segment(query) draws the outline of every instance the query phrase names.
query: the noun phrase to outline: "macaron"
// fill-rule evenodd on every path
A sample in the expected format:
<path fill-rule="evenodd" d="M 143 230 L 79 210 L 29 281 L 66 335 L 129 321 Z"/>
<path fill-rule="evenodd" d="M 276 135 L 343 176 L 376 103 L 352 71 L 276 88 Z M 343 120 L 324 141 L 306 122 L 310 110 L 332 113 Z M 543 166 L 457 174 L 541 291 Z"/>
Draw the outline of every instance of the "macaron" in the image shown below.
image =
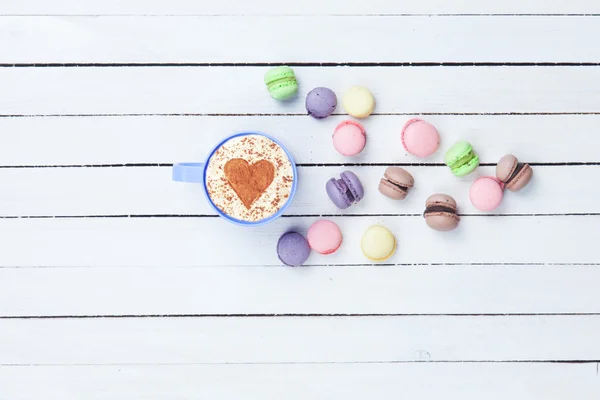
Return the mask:
<path fill-rule="evenodd" d="M 439 146 L 440 141 L 440 137 L 439 133 L 435 127 L 429 123 L 421 119 L 415 118 L 406 122 L 402 129 L 401 136 L 402 145 L 407 152 L 418 157 L 425 158 L 430 156 L 436 152 Z"/>
<path fill-rule="evenodd" d="M 395 200 L 401 200 L 405 199 L 410 188 L 414 187 L 414 179 L 412 175 L 402 168 L 393 166 L 387 168 L 382 179 L 380 181 L 378 189 L 383 195 Z"/>
<path fill-rule="evenodd" d="M 347 90 L 343 97 L 343 106 L 348 114 L 356 118 L 366 118 L 372 113 L 375 107 L 375 100 L 371 92 L 366 87 L 358 86 L 353 86 Z"/>
<path fill-rule="evenodd" d="M 521 163 L 518 160 L 514 155 L 509 154 L 504 156 L 503 156 L 496 166 L 496 177 L 505 184 L 506 188 L 514 192 L 521 190 L 529 183 L 533 175 L 533 171 L 529 164 Z"/>
<path fill-rule="evenodd" d="M 491 176 L 483 176 L 474 181 L 470 189 L 469 196 L 472 204 L 481 211 L 491 211 L 500 205 L 503 197 L 503 183 L 495 177 Z"/>
<path fill-rule="evenodd" d="M 335 94 L 331 89 L 324 87 L 318 87 L 311 90 L 307 95 L 305 102 L 305 106 L 308 114 L 317 119 L 322 119 L 328 117 L 335 109 L 337 105 L 337 98 Z"/>
<path fill-rule="evenodd" d="M 444 194 L 435 194 L 428 197 L 426 201 L 426 208 L 423 215 L 428 226 L 437 231 L 450 231 L 456 229 L 460 221 L 460 217 L 457 213 L 457 203 L 451 196 Z"/>
<path fill-rule="evenodd" d="M 326 255 L 331 254 L 338 250 L 342 242 L 342 234 L 340 229 L 337 224 L 329 220 L 322 219 L 313 223 L 308 229 L 307 236 L 308 243 L 311 249 L 321 254 Z"/>
<path fill-rule="evenodd" d="M 363 235 L 361 241 L 361 249 L 364 255 L 372 261 L 385 261 L 393 255 L 396 249 L 396 239 L 389 229 L 381 225 L 374 225 L 369 227 Z"/>
<path fill-rule="evenodd" d="M 264 77 L 264 81 L 271 96 L 273 99 L 280 101 L 286 100 L 294 96 L 298 91 L 298 84 L 293 69 L 286 66 L 280 66 L 267 71 Z"/>
<path fill-rule="evenodd" d="M 310 248 L 306 239 L 300 234 L 296 232 L 285 232 L 279 239 L 277 246 L 277 253 L 278 257 L 285 265 L 292 266 L 300 266 L 308 259 L 310 252 Z"/>
<path fill-rule="evenodd" d="M 340 174 L 340 179 L 331 178 L 326 185 L 326 190 L 329 197 L 336 206 L 341 209 L 345 209 L 351 206 L 352 204 L 357 203 L 364 197 L 364 189 L 358 177 L 352 171 L 345 171 Z"/>
<path fill-rule="evenodd" d="M 479 163 L 479 157 L 474 152 L 471 144 L 465 141 L 459 141 L 450 148 L 445 155 L 444 162 L 451 170 L 454 175 L 460 177 L 468 175 L 478 167 Z"/>
<path fill-rule="evenodd" d="M 354 156 L 360 153 L 364 149 L 366 142 L 366 133 L 364 128 L 360 123 L 350 120 L 346 120 L 337 125 L 333 134 L 333 144 L 335 149 L 341 154 L 345 156 Z"/>

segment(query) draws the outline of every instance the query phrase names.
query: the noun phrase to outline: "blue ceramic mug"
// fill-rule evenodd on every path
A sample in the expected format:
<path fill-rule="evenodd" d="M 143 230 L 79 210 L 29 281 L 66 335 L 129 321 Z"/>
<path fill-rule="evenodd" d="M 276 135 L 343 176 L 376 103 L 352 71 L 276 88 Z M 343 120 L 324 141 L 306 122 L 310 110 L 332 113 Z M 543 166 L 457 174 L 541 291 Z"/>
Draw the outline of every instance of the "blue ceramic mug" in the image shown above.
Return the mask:
<path fill-rule="evenodd" d="M 293 159 L 290 153 L 284 145 L 276 139 L 266 134 L 258 132 L 244 132 L 231 135 L 225 138 L 212 149 L 208 157 L 204 163 L 197 163 L 191 162 L 177 163 L 173 165 L 172 178 L 175 181 L 193 183 L 202 183 L 203 192 L 213 210 L 221 217 L 235 224 L 245 226 L 256 226 L 265 224 L 276 219 L 284 213 L 291 203 L 295 194 L 297 187 L 297 169 Z M 266 218 L 258 221 L 246 221 L 234 218 L 226 214 L 214 204 L 209 195 L 206 180 L 207 168 L 212 157 L 218 149 L 231 139 L 249 135 L 262 136 L 276 143 L 285 153 L 292 167 L 293 180 L 289 197 L 283 205 L 277 212 Z"/>

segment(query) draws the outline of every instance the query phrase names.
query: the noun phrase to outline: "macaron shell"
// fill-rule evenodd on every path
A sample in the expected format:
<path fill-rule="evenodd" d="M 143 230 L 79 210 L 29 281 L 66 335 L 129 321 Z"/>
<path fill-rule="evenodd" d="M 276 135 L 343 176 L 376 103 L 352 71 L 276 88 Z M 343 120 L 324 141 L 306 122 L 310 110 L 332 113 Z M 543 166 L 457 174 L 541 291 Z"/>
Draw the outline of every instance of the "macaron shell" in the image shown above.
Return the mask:
<path fill-rule="evenodd" d="M 361 239 L 361 250 L 366 257 L 373 261 L 384 261 L 391 257 L 394 253 L 397 245 L 395 237 L 386 227 L 379 225 L 375 225 L 368 228 Z"/>
<path fill-rule="evenodd" d="M 337 179 L 333 178 L 327 182 L 326 187 L 326 191 L 329 197 L 336 207 L 340 209 L 345 209 L 349 207 L 353 202 L 347 195 L 347 188 L 345 187 L 343 182 L 339 182 Z"/>
<path fill-rule="evenodd" d="M 480 177 L 473 183 L 470 189 L 469 196 L 472 203 L 478 210 L 487 212 L 493 210 L 499 206 L 503 197 L 503 188 L 501 182 L 495 177 L 488 176 L 490 177 Z"/>
<path fill-rule="evenodd" d="M 366 142 L 366 136 L 364 128 L 359 123 L 352 121 L 344 121 L 338 125 L 334 131 L 333 138 L 333 144 L 335 149 L 341 154 L 345 156 L 354 156 L 360 153 L 364 149 Z"/>
<path fill-rule="evenodd" d="M 458 161 L 466 155 L 473 150 L 473 149 L 470 143 L 465 141 L 459 141 L 454 144 L 446 153 L 444 158 L 444 162 L 447 166 L 451 167 L 454 163 Z"/>
<path fill-rule="evenodd" d="M 404 187 L 411 188 L 414 186 L 414 177 L 407 171 L 402 168 L 398 167 L 388 167 L 384 174 L 384 178 L 396 184 Z"/>
<path fill-rule="evenodd" d="M 344 95 L 342 102 L 344 108 L 348 114 L 356 118 L 366 118 L 372 113 L 375 107 L 375 100 L 371 92 L 367 88 L 360 86 L 355 86 L 348 89 Z"/>
<path fill-rule="evenodd" d="M 361 182 L 357 176 L 353 172 L 349 171 L 345 171 L 340 174 L 341 181 L 343 181 L 354 198 L 354 202 L 359 202 L 364 196 L 364 189 Z"/>
<path fill-rule="evenodd" d="M 340 228 L 333 221 L 321 219 L 312 224 L 307 233 L 307 238 L 310 248 L 321 254 L 325 255 L 334 253 L 341 245 L 342 241 L 342 234 Z"/>
<path fill-rule="evenodd" d="M 317 87 L 310 91 L 306 97 L 305 106 L 308 114 L 315 118 L 320 119 L 326 118 L 334 111 L 337 106 L 337 98 L 335 94 L 331 89 L 323 87 Z"/>
<path fill-rule="evenodd" d="M 264 76 L 264 84 L 269 85 L 278 80 L 291 77 L 295 77 L 295 74 L 292 68 L 285 66 L 281 66 L 270 69 L 266 72 Z"/>
<path fill-rule="evenodd" d="M 478 167 L 480 162 L 479 158 L 476 154 L 468 163 L 461 166 L 457 168 L 451 169 L 452 173 L 456 176 L 458 177 L 462 177 L 467 175 L 471 173 Z"/>
<path fill-rule="evenodd" d="M 440 137 L 439 133 L 435 127 L 426 121 L 419 119 L 410 119 L 404 126 L 401 134 L 401 138 L 404 149 L 409 153 L 418 157 L 425 158 L 430 156 L 436 152 L 439 146 L 440 141 Z"/>
<path fill-rule="evenodd" d="M 275 86 L 269 90 L 270 95 L 275 99 L 280 101 L 287 100 L 295 96 L 298 91 L 298 86 L 296 82 L 288 81 L 290 82 L 283 82 Z"/>
<path fill-rule="evenodd" d="M 300 234 L 296 232 L 287 232 L 280 237 L 277 246 L 277 251 L 278 257 L 285 265 L 294 266 L 298 266 L 304 264 L 310 255 L 310 248 L 306 239 Z"/>
<path fill-rule="evenodd" d="M 510 178 L 517 167 L 518 163 L 518 159 L 514 156 L 509 154 L 502 157 L 496 166 L 496 176 L 500 181 L 505 182 Z"/>
<path fill-rule="evenodd" d="M 425 218 L 427 225 L 431 228 L 438 231 L 449 231 L 453 230 L 457 228 L 460 220 L 459 216 L 455 214 L 440 212 L 442 213 L 432 213 L 428 214 Z"/>
<path fill-rule="evenodd" d="M 406 198 L 407 192 L 401 189 L 384 179 L 381 179 L 378 188 L 379 192 L 388 197 L 395 200 L 402 200 Z"/>
<path fill-rule="evenodd" d="M 437 193 L 430 196 L 426 199 L 426 207 L 429 207 L 437 205 L 452 208 L 455 212 L 457 209 L 457 204 L 454 198 L 448 195 L 440 193 Z"/>
<path fill-rule="evenodd" d="M 518 191 L 524 188 L 530 181 L 533 175 L 533 169 L 528 165 L 530 164 L 525 164 L 519 173 L 511 180 L 509 184 L 506 185 L 506 188 L 514 192 Z"/>
<path fill-rule="evenodd" d="M 282 100 L 286 100 L 292 97 L 297 93 L 298 89 L 297 81 L 293 69 L 286 66 L 280 66 L 267 71 L 264 77 L 264 81 L 270 94 L 274 99 L 282 101 Z"/>

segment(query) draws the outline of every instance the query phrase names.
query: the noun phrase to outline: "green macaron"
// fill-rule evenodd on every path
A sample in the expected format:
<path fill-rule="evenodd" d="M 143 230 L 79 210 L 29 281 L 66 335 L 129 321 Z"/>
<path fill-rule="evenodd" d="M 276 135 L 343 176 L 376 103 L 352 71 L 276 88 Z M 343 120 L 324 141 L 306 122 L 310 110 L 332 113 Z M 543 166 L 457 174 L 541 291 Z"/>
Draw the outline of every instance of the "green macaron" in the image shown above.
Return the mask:
<path fill-rule="evenodd" d="M 282 66 L 271 69 L 264 75 L 264 81 L 272 98 L 281 101 L 286 100 L 294 96 L 298 91 L 298 84 L 293 69 L 286 66 Z"/>
<path fill-rule="evenodd" d="M 454 175 L 460 177 L 468 175 L 478 167 L 479 163 L 479 157 L 474 152 L 471 144 L 465 141 L 459 141 L 450 148 L 445 155 L 444 162 L 451 170 Z"/>

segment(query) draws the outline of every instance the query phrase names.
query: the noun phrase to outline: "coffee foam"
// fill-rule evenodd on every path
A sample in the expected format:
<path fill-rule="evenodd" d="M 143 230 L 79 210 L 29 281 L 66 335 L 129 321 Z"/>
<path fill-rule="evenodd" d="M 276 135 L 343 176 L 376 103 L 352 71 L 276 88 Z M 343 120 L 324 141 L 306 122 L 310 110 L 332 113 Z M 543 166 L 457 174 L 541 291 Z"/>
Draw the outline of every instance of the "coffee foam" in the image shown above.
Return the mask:
<path fill-rule="evenodd" d="M 263 136 L 257 135 L 246 135 L 233 138 L 224 143 L 213 155 L 208 162 L 206 178 L 206 186 L 212 202 L 224 213 L 235 219 L 251 222 L 259 221 L 274 215 L 288 200 L 290 195 L 294 177 L 291 163 L 284 150 L 275 142 Z M 238 158 L 253 164 L 261 160 L 265 160 L 273 164 L 275 168 L 275 174 L 272 182 L 260 197 L 253 202 L 250 208 L 246 208 L 229 183 L 224 171 L 225 164 L 230 160 Z"/>

